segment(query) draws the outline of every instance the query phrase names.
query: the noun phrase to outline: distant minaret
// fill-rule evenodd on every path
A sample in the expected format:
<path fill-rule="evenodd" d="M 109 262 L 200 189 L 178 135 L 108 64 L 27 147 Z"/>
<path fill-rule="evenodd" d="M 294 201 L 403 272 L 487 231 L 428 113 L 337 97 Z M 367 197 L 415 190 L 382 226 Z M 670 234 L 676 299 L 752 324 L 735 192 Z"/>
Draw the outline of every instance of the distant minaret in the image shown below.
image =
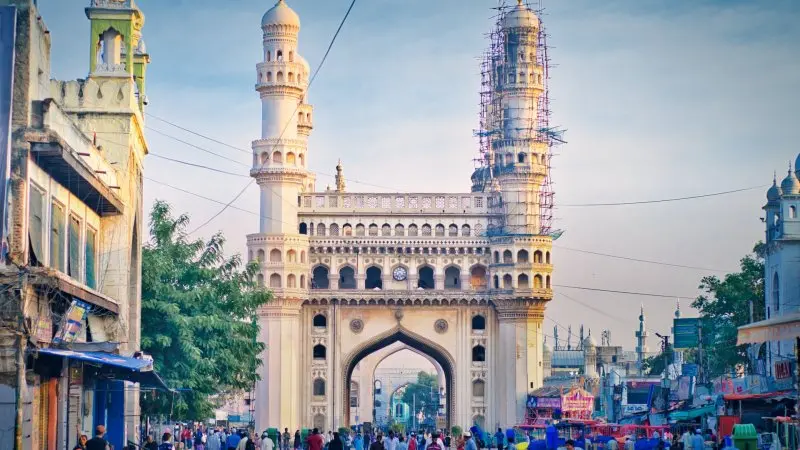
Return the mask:
<path fill-rule="evenodd" d="M 336 190 L 338 192 L 345 192 L 345 179 L 343 175 L 343 170 L 341 160 L 339 160 L 336 167 L 336 176 L 335 174 Z"/>
<path fill-rule="evenodd" d="M 569 325 L 568 328 L 567 346 L 567 350 L 571 350 L 571 340 L 572 334 L 571 329 L 571 325 Z"/>
<path fill-rule="evenodd" d="M 639 320 L 639 329 L 636 333 L 637 341 L 637 346 L 636 350 L 637 354 L 637 366 L 641 376 L 642 373 L 643 362 L 648 352 L 648 349 L 646 341 L 649 334 L 646 330 L 645 325 L 645 316 L 643 307 L 643 303 L 641 306 Z"/>
<path fill-rule="evenodd" d="M 554 326 L 554 345 L 553 349 L 555 350 L 559 350 L 558 328 L 557 326 L 556 326 Z"/>
<path fill-rule="evenodd" d="M 581 324 L 579 334 L 580 332 L 579 349 L 583 349 L 584 335 L 584 328 L 583 324 Z"/>

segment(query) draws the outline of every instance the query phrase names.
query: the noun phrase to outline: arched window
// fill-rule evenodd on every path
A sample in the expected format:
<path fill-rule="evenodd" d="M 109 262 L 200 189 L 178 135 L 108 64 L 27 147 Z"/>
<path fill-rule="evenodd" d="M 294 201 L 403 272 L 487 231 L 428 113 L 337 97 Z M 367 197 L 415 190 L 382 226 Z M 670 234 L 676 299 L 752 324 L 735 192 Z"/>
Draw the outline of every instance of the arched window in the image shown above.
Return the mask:
<path fill-rule="evenodd" d="M 326 390 L 325 382 L 322 378 L 318 378 L 313 381 L 313 396 L 325 396 Z M 315 426 L 318 426 L 317 422 L 321 422 L 323 428 L 324 426 L 325 419 L 323 415 L 317 414 L 314 419 Z M 321 418 L 317 417 L 321 416 Z"/>
<path fill-rule="evenodd" d="M 378 228 L 377 224 L 373 224 L 375 223 L 369 225 L 369 236 L 378 236 Z"/>
<path fill-rule="evenodd" d="M 273 76 L 271 71 L 268 71 L 266 74 L 266 81 L 268 82 L 272 82 L 273 80 Z"/>
<path fill-rule="evenodd" d="M 518 163 L 525 163 L 526 157 L 525 153 L 520 152 L 518 155 Z"/>
<path fill-rule="evenodd" d="M 499 264 L 500 262 L 500 256 L 499 251 L 495 251 L 494 254 L 494 262 L 495 264 Z"/>
<path fill-rule="evenodd" d="M 294 72 L 288 72 L 287 76 L 288 82 L 293 83 L 295 82 Z"/>
<path fill-rule="evenodd" d="M 294 153 L 290 152 L 288 152 L 286 156 L 286 163 L 289 165 L 296 165 L 296 157 Z"/>
<path fill-rule="evenodd" d="M 301 167 L 305 167 L 305 158 L 303 153 L 300 153 L 299 156 L 300 165 Z"/>
<path fill-rule="evenodd" d="M 431 226 L 427 224 L 424 224 L 422 227 L 422 236 L 431 236 Z"/>
<path fill-rule="evenodd" d="M 338 224 L 334 223 L 330 225 L 329 230 L 329 235 L 332 236 L 339 236 L 339 228 Z"/>
<path fill-rule="evenodd" d="M 388 224 L 383 224 L 381 228 L 381 235 L 384 236 L 390 236 L 391 234 L 391 226 Z"/>
<path fill-rule="evenodd" d="M 413 224 L 411 224 L 408 228 L 408 236 L 418 236 L 418 229 L 417 225 Z"/>
<path fill-rule="evenodd" d="M 546 283 L 545 285 L 546 289 L 551 289 L 551 277 L 552 276 L 548 275 L 546 277 Z"/>
<path fill-rule="evenodd" d="M 359 407 L 359 384 L 356 382 L 350 382 L 350 407 L 355 408 Z"/>
<path fill-rule="evenodd" d="M 287 262 L 292 263 L 296 263 L 297 261 L 297 254 L 295 250 L 291 249 L 287 251 Z"/>
<path fill-rule="evenodd" d="M 345 224 L 343 227 L 343 235 L 346 236 L 352 236 L 352 226 L 349 224 Z"/>
<path fill-rule="evenodd" d="M 376 289 L 374 288 L 382 289 L 382 272 L 380 268 L 375 266 L 367 268 L 366 273 L 365 288 L 368 289 Z"/>
<path fill-rule="evenodd" d="M 485 395 L 485 382 L 482 380 L 475 380 L 472 384 L 472 393 L 473 397 L 480 398 L 484 397 Z"/>
<path fill-rule="evenodd" d="M 300 255 L 300 261 L 301 263 L 305 263 L 306 261 L 306 252 L 303 250 L 301 250 Z"/>
<path fill-rule="evenodd" d="M 503 288 L 506 289 L 512 289 L 513 287 L 513 283 L 511 274 L 507 274 L 503 276 Z"/>
<path fill-rule="evenodd" d="M 327 267 L 323 266 L 318 266 L 313 269 L 311 283 L 311 289 L 329 289 L 329 271 Z"/>
<path fill-rule="evenodd" d="M 305 275 L 300 274 L 300 287 L 301 289 L 305 289 L 306 288 Z"/>
<path fill-rule="evenodd" d="M 797 212 L 796 207 L 792 205 L 789 209 L 789 218 L 793 218 L 791 219 L 797 218 Z"/>
<path fill-rule="evenodd" d="M 550 254 L 549 250 L 545 255 L 545 263 L 547 264 L 551 264 Z"/>
<path fill-rule="evenodd" d="M 517 258 L 518 263 L 528 263 L 529 261 L 529 254 L 527 250 L 522 249 L 518 251 Z"/>
<path fill-rule="evenodd" d="M 346 266 L 339 269 L 339 289 L 356 289 L 355 271 L 351 266 Z"/>
<path fill-rule="evenodd" d="M 323 314 L 316 314 L 313 318 L 312 323 L 313 327 L 322 328 L 327 328 L 327 317 Z"/>
<path fill-rule="evenodd" d="M 772 284 L 772 294 L 773 312 L 780 312 L 780 282 L 778 273 L 776 272 L 773 277 Z"/>
<path fill-rule="evenodd" d="M 459 230 L 457 225 L 453 224 L 448 227 L 448 236 L 453 237 L 457 237 L 458 235 Z"/>
<path fill-rule="evenodd" d="M 283 83 L 284 81 L 284 75 L 282 71 L 278 71 L 276 75 L 276 81 L 279 83 Z"/>
<path fill-rule="evenodd" d="M 325 236 L 326 234 L 326 228 L 325 224 L 321 223 L 317 225 L 317 229 L 316 234 L 319 236 Z"/>
<path fill-rule="evenodd" d="M 503 253 L 503 263 L 505 264 L 509 264 L 513 263 L 513 256 L 511 251 L 506 249 Z"/>
<path fill-rule="evenodd" d="M 493 280 L 493 285 L 495 289 L 499 289 L 499 277 L 498 275 L 494 275 Z"/>
<path fill-rule="evenodd" d="M 539 274 L 538 274 L 534 276 L 534 288 L 538 289 L 543 288 L 543 277 Z"/>
<path fill-rule="evenodd" d="M 517 287 L 521 289 L 525 289 L 529 288 L 529 279 L 527 274 L 520 274 L 518 277 Z"/>
<path fill-rule="evenodd" d="M 445 234 L 445 229 L 444 225 L 440 224 L 437 224 L 435 228 L 435 236 L 444 236 Z"/>
<path fill-rule="evenodd" d="M 481 265 L 476 265 L 471 269 L 470 274 L 470 285 L 472 289 L 477 290 L 485 290 L 487 287 L 487 276 L 486 268 Z"/>
<path fill-rule="evenodd" d="M 318 429 L 321 430 L 325 428 L 326 422 L 326 417 L 323 413 L 319 413 L 314 415 L 312 423 L 313 423 L 313 427 Z"/>
<path fill-rule="evenodd" d="M 287 288 L 296 288 L 296 276 L 293 274 L 289 274 L 287 277 Z"/>
<path fill-rule="evenodd" d="M 282 155 L 280 151 L 276 151 L 273 153 L 272 160 L 273 162 L 277 164 L 282 164 L 283 160 Z"/>
<path fill-rule="evenodd" d="M 405 230 L 403 225 L 401 224 L 397 224 L 395 227 L 395 236 L 404 236 L 405 234 Z"/>
<path fill-rule="evenodd" d="M 258 288 L 259 287 L 264 287 L 264 275 L 259 273 L 256 278 Z"/>
<path fill-rule="evenodd" d="M 533 262 L 538 264 L 543 262 L 542 253 L 540 250 L 535 250 L 533 256 Z"/>
<path fill-rule="evenodd" d="M 271 61 L 271 52 L 272 51 L 268 50 L 266 52 L 266 58 L 265 58 L 267 62 Z"/>
<path fill-rule="evenodd" d="M 260 263 L 265 261 L 265 257 L 266 255 L 264 250 L 263 249 L 259 249 L 257 252 L 257 259 Z"/>
<path fill-rule="evenodd" d="M 270 277 L 270 287 L 273 288 L 280 288 L 281 286 L 281 277 L 278 273 L 273 273 Z"/>
<path fill-rule="evenodd" d="M 506 153 L 505 156 L 505 165 L 512 165 L 514 162 L 514 157 L 512 153 Z"/>
<path fill-rule="evenodd" d="M 325 360 L 326 358 L 327 351 L 325 346 L 321 344 L 318 344 L 313 347 L 313 352 L 312 350 L 314 360 Z"/>
<path fill-rule="evenodd" d="M 424 266 L 418 270 L 418 287 L 427 290 L 435 288 L 434 273 L 433 268 L 428 266 Z"/>
<path fill-rule="evenodd" d="M 283 61 L 283 55 L 282 50 L 277 50 L 276 56 L 276 60 L 279 61 Z"/>
<path fill-rule="evenodd" d="M 485 362 L 486 360 L 486 354 L 485 349 L 486 348 L 481 345 L 477 345 L 472 348 L 472 362 Z"/>
<path fill-rule="evenodd" d="M 305 222 L 301 222 L 299 226 L 299 234 L 303 235 L 307 235 L 308 233 L 308 226 Z"/>
<path fill-rule="evenodd" d="M 294 58 L 293 51 L 289 51 L 289 56 L 288 54 L 289 60 L 289 62 L 294 62 Z"/>
<path fill-rule="evenodd" d="M 356 229 L 356 236 L 364 236 L 365 234 L 365 226 L 362 224 L 357 224 Z"/>
<path fill-rule="evenodd" d="M 454 266 L 450 266 L 445 271 L 445 289 L 460 289 L 460 269 Z"/>
<path fill-rule="evenodd" d="M 269 154 L 266 152 L 262 152 L 260 156 L 260 163 L 261 165 L 265 165 L 269 160 Z"/>
<path fill-rule="evenodd" d="M 272 249 L 270 252 L 270 262 L 281 262 L 282 258 L 281 251 L 278 249 Z"/>
<path fill-rule="evenodd" d="M 486 328 L 486 320 L 484 316 L 479 314 L 474 316 L 473 316 L 471 320 L 471 327 L 473 331 L 478 330 L 485 330 Z"/>
<path fill-rule="evenodd" d="M 462 231 L 461 233 L 462 237 L 469 237 L 471 233 L 471 229 L 469 225 L 465 224 L 466 225 L 463 225 L 461 229 Z"/>

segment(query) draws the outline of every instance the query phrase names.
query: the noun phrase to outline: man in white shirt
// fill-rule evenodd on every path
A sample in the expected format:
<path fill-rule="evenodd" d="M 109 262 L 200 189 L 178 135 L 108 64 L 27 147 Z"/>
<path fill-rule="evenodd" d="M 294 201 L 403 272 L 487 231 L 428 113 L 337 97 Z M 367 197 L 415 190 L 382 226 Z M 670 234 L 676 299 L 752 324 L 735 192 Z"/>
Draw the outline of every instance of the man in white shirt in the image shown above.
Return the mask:
<path fill-rule="evenodd" d="M 269 436 L 265 436 L 262 440 L 261 446 L 261 450 L 274 450 L 275 446 L 272 440 Z"/>
<path fill-rule="evenodd" d="M 387 442 L 386 441 L 387 450 L 397 450 L 397 447 L 399 443 L 399 438 L 395 435 L 394 431 L 389 431 Z"/>

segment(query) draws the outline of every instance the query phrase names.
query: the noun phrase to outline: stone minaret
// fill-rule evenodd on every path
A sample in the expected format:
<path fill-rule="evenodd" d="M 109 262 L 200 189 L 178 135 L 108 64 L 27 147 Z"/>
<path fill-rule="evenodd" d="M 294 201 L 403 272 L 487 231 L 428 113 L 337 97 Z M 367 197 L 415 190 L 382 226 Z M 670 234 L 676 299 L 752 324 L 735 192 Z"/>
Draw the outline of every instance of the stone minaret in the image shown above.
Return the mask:
<path fill-rule="evenodd" d="M 275 299 L 260 312 L 261 340 L 267 348 L 262 356 L 263 364 L 260 369 L 261 380 L 256 387 L 258 401 L 255 410 L 256 429 L 262 430 L 270 427 L 298 429 L 301 425 L 300 385 L 298 337 L 301 304 L 307 293 L 308 230 L 298 228 L 297 199 L 302 192 L 313 189 L 314 177 L 307 169 L 307 139 L 311 130 L 311 106 L 306 101 L 310 69 L 308 64 L 298 53 L 299 16 L 282 0 L 264 14 L 261 24 L 263 35 L 263 60 L 257 64 L 256 90 L 262 101 L 262 129 L 260 139 L 253 141 L 253 167 L 250 172 L 260 187 L 260 219 L 259 234 L 248 235 L 248 256 L 261 262 L 262 270 L 258 277 L 259 284 L 269 286 Z"/>
<path fill-rule="evenodd" d="M 345 178 L 343 174 L 343 168 L 340 160 L 339 160 L 336 167 L 336 176 L 335 174 L 336 190 L 338 192 L 345 192 L 346 186 Z"/>
<path fill-rule="evenodd" d="M 639 320 L 639 330 L 635 333 L 637 340 L 637 345 L 636 349 L 637 355 L 637 365 L 640 375 L 642 374 L 642 370 L 643 362 L 648 352 L 647 342 L 647 338 L 649 334 L 646 330 L 645 321 L 645 315 L 643 305 L 641 305 Z"/>

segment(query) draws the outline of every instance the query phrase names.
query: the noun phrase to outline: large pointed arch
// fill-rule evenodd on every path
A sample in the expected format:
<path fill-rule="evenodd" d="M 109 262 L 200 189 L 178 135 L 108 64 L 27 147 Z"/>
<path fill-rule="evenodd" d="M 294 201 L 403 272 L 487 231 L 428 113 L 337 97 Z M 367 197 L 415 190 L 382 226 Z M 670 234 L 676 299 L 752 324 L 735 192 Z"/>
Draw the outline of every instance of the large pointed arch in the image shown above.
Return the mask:
<path fill-rule="evenodd" d="M 356 365 L 367 356 L 396 342 L 400 342 L 411 348 L 430 356 L 442 368 L 445 377 L 447 430 L 453 422 L 456 409 L 455 398 L 455 360 L 449 352 L 438 344 L 399 325 L 374 337 L 352 350 L 343 361 L 343 380 L 342 384 L 343 394 L 342 398 L 349 399 L 350 393 L 350 381 Z M 349 402 L 344 402 L 345 409 L 343 417 L 346 422 L 346 426 L 350 426 L 350 411 Z"/>

